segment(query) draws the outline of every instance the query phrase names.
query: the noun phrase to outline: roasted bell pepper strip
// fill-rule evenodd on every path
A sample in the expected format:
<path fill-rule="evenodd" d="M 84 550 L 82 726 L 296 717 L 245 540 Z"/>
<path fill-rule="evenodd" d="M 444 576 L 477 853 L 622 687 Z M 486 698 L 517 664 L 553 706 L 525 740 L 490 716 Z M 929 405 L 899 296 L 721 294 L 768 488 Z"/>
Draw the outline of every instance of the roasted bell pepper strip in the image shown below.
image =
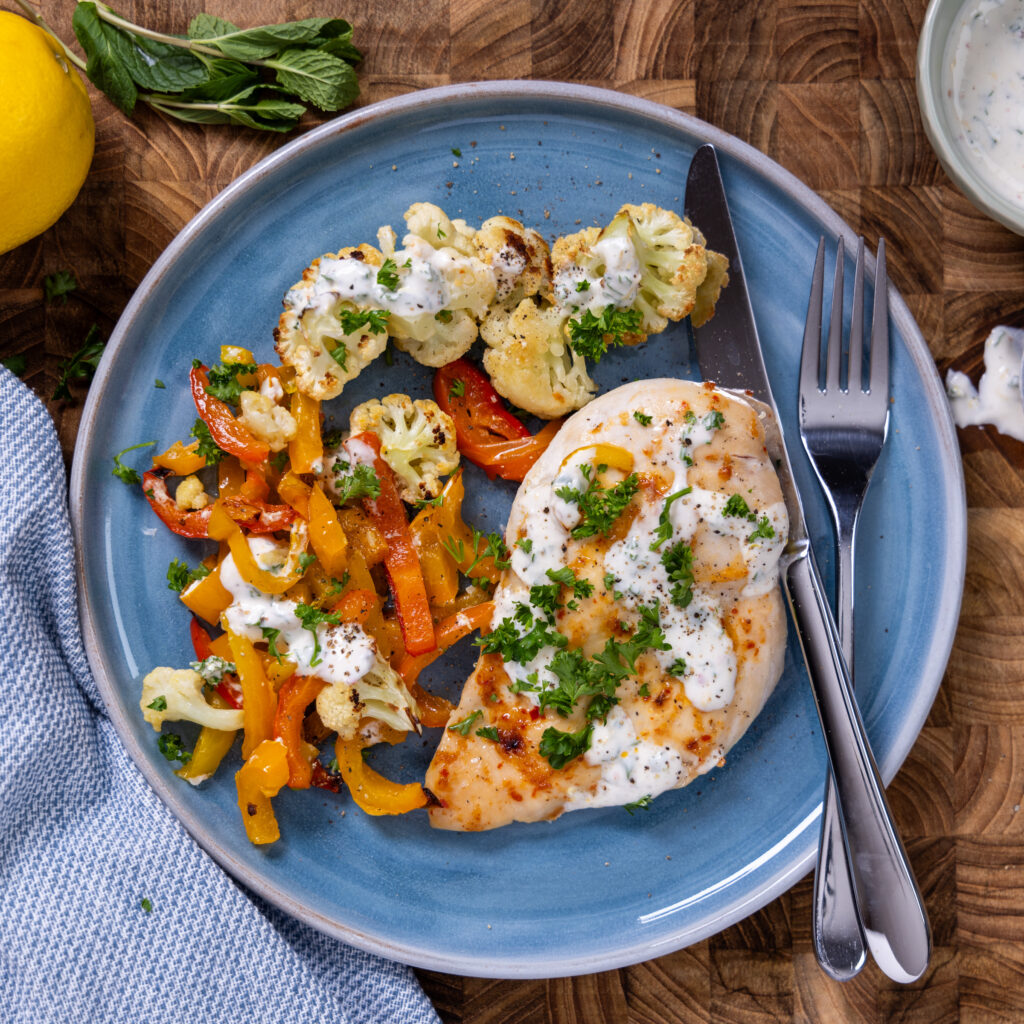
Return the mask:
<path fill-rule="evenodd" d="M 278 495 L 304 519 L 309 519 L 309 501 L 310 487 L 289 469 L 281 478 L 277 485 Z"/>
<path fill-rule="evenodd" d="M 305 741 L 302 734 L 304 717 L 308 706 L 314 701 L 326 683 L 314 676 L 293 676 L 283 683 L 279 692 L 274 725 L 274 736 L 284 744 L 289 768 L 288 784 L 292 789 L 310 788 L 312 775 L 312 760 L 318 756 L 317 747 Z"/>
<path fill-rule="evenodd" d="M 244 718 L 244 736 L 242 748 L 242 756 L 247 759 L 259 745 L 272 736 L 277 702 L 276 697 L 265 675 L 262 662 L 252 642 L 248 639 L 229 631 L 227 635 L 233 660 L 236 666 L 242 689 Z"/>
<path fill-rule="evenodd" d="M 298 563 L 298 556 L 305 551 L 307 536 L 306 524 L 297 518 L 291 525 L 292 535 L 287 564 L 287 572 L 273 573 L 261 568 L 257 562 L 241 529 L 227 513 L 219 500 L 211 507 L 209 522 L 209 535 L 211 539 L 224 541 L 228 543 L 236 567 L 243 580 L 267 594 L 282 594 L 302 578 L 303 571 Z"/>
<path fill-rule="evenodd" d="M 191 583 L 180 593 L 180 599 L 193 614 L 214 625 L 218 624 L 221 614 L 233 602 L 232 594 L 221 585 L 218 566 L 206 576 Z"/>
<path fill-rule="evenodd" d="M 440 367 L 435 374 L 433 385 L 435 399 L 442 410 L 454 419 L 459 450 L 473 461 L 472 449 L 477 445 L 531 437 L 529 429 L 506 409 L 503 401 L 484 374 L 465 359 L 460 359 Z"/>
<path fill-rule="evenodd" d="M 238 492 L 238 497 L 244 500 L 263 503 L 269 495 L 270 488 L 264 476 L 257 470 L 248 469 L 246 473 L 245 480 Z"/>
<path fill-rule="evenodd" d="M 368 515 L 389 545 L 384 563 L 406 651 L 411 654 L 424 654 L 436 648 L 433 623 L 420 564 L 411 537 L 403 503 L 399 496 L 393 472 L 380 456 L 380 440 L 374 433 L 364 432 L 344 442 L 352 464 L 373 464 L 380 484 L 380 492 L 377 498 L 364 498 L 363 503 Z"/>
<path fill-rule="evenodd" d="M 237 709 L 242 708 L 242 692 L 236 674 L 225 673 L 217 683 L 216 690 L 227 706 Z M 203 661 L 214 654 L 211 638 L 193 615 L 190 624 L 190 634 L 197 660 Z"/>
<path fill-rule="evenodd" d="M 206 391 L 209 381 L 206 368 L 201 366 L 191 369 L 190 380 L 193 398 L 200 417 L 206 424 L 215 443 L 223 450 L 247 463 L 257 463 L 266 460 L 270 453 L 268 445 L 254 436 L 234 415 L 230 406 Z"/>
<path fill-rule="evenodd" d="M 341 577 L 346 569 L 348 542 L 333 505 L 324 494 L 319 485 L 314 485 L 309 494 L 308 505 L 309 535 L 310 543 L 322 567 L 330 576 Z"/>
<path fill-rule="evenodd" d="M 306 395 L 300 391 L 296 391 L 291 397 L 291 413 L 296 423 L 296 438 L 289 443 L 289 459 L 292 471 L 299 474 L 315 472 L 317 463 L 322 459 L 323 453 L 320 420 L 320 401 Z"/>
<path fill-rule="evenodd" d="M 472 461 L 483 469 L 492 480 L 496 475 L 508 480 L 521 481 L 547 448 L 560 428 L 562 420 L 549 422 L 537 435 L 521 440 L 476 445 L 473 455 L 467 455 Z"/>
<path fill-rule="evenodd" d="M 459 581 L 459 566 L 445 545 L 462 543 L 464 547 L 472 542 L 471 532 L 461 519 L 461 507 L 464 491 L 461 468 L 446 483 L 442 492 L 440 505 L 427 504 L 415 517 L 409 527 L 420 562 L 428 597 L 432 607 L 448 605 L 456 598 Z"/>
<path fill-rule="evenodd" d="M 169 449 L 153 458 L 153 464 L 155 468 L 163 468 L 178 476 L 185 476 L 196 473 L 206 465 L 205 457 L 197 453 L 198 439 L 187 446 L 180 441 L 176 441 Z"/>
<path fill-rule="evenodd" d="M 601 443 L 574 449 L 561 461 L 560 470 L 570 465 L 577 465 L 586 464 L 596 467 L 603 465 L 620 470 L 625 473 L 631 472 L 634 464 L 634 457 L 632 453 L 621 446 Z"/>
<path fill-rule="evenodd" d="M 239 807 L 248 838 L 255 844 L 261 845 L 275 842 L 280 836 L 280 830 L 270 801 L 288 781 L 289 769 L 285 746 L 277 740 L 264 740 L 246 759 L 246 763 L 235 775 Z"/>
<path fill-rule="evenodd" d="M 179 507 L 169 492 L 166 483 L 167 470 L 149 470 L 142 476 L 142 487 L 145 495 L 155 513 L 168 528 L 178 535 L 190 538 L 205 538 L 209 536 L 209 522 L 213 505 L 197 510 L 184 510 Z M 297 517 L 295 510 L 286 505 L 272 505 L 261 502 L 249 501 L 236 497 L 218 499 L 226 513 L 252 533 L 267 533 L 286 529 Z"/>
<path fill-rule="evenodd" d="M 213 775 L 232 746 L 236 736 L 236 730 L 219 730 L 208 727 L 202 727 L 188 763 L 174 773 L 179 777 L 195 785 Z M 228 707 L 225 701 L 222 706 Z"/>
<path fill-rule="evenodd" d="M 218 485 L 218 495 L 222 498 L 238 495 L 245 480 L 245 471 L 234 456 L 224 456 L 217 465 Z"/>
<path fill-rule="evenodd" d="M 426 793 L 420 783 L 400 784 L 386 779 L 365 763 L 362 754 L 364 743 L 361 739 L 345 740 L 339 738 L 334 745 L 339 771 L 350 791 L 354 801 L 365 813 L 376 816 L 400 814 L 426 806 L 428 799 Z"/>
<path fill-rule="evenodd" d="M 361 589 L 354 589 L 346 592 L 343 597 L 332 606 L 332 613 L 338 614 L 342 621 L 356 623 L 363 625 L 380 606 L 380 599 L 375 590 Z"/>
<path fill-rule="evenodd" d="M 255 364 L 255 357 L 251 350 L 241 346 L 229 345 L 220 345 L 220 361 L 224 364 L 238 364 L 251 365 Z M 245 378 L 252 375 L 239 375 L 238 379 L 242 383 L 248 383 Z"/>

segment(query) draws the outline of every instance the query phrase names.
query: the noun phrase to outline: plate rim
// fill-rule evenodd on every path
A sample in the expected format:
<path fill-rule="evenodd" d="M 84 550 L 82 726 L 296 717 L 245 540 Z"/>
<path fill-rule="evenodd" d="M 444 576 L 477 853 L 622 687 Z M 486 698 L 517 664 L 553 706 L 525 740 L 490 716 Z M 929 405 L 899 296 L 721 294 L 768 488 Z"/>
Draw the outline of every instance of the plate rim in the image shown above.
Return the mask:
<path fill-rule="evenodd" d="M 78 578 L 79 615 L 88 662 L 112 724 L 138 771 L 199 846 L 234 878 L 294 918 L 357 948 L 420 968 L 470 976 L 527 979 L 564 977 L 629 966 L 694 944 L 763 907 L 805 875 L 816 859 L 813 849 L 757 891 L 694 928 L 679 927 L 669 935 L 585 956 L 522 962 L 503 956 L 466 960 L 435 952 L 425 945 L 399 944 L 327 917 L 273 885 L 263 874 L 251 870 L 205 832 L 204 822 L 184 798 L 186 792 L 152 769 L 135 740 L 97 631 L 97 620 L 85 582 L 83 518 L 91 441 L 108 386 L 114 354 L 120 350 L 136 316 L 169 269 L 211 219 L 244 198 L 249 189 L 289 161 L 367 123 L 458 102 L 502 98 L 576 103 L 590 108 L 607 109 L 663 124 L 711 143 L 778 188 L 836 236 L 851 244 L 858 237 L 851 227 L 807 185 L 759 150 L 707 122 L 659 103 L 607 89 L 561 82 L 500 80 L 439 86 L 380 101 L 326 122 L 270 153 L 216 195 L 183 227 L 146 273 L 118 320 L 87 396 L 76 439 L 68 494 Z M 964 478 L 956 432 L 936 368 L 924 337 L 899 291 L 889 287 L 890 320 L 903 336 L 908 353 L 926 385 L 924 397 L 939 425 L 938 444 L 947 464 L 954 467 L 944 481 L 947 503 L 956 516 L 945 532 L 945 561 L 960 585 L 943 589 L 935 633 L 948 640 L 933 646 L 921 667 L 920 678 L 933 680 L 912 705 L 916 713 L 906 716 L 890 750 L 877 767 L 888 785 L 917 739 L 940 686 L 951 650 L 958 619 L 966 567 L 967 512 Z"/>

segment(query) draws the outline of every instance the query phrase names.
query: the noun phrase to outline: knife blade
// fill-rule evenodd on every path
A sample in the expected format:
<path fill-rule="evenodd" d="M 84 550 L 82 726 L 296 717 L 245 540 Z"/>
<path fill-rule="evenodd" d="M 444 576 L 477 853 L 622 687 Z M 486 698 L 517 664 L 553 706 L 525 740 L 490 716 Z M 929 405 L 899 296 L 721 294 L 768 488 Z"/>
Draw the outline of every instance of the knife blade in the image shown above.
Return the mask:
<path fill-rule="evenodd" d="M 893 979 L 906 983 L 917 979 L 926 969 L 930 952 L 930 932 L 921 897 L 891 817 L 858 708 L 833 617 L 815 561 L 763 357 L 744 272 L 714 146 L 703 145 L 692 159 L 685 195 L 685 212 L 707 237 L 709 247 L 728 256 L 730 277 L 710 322 L 692 331 L 701 374 L 718 385 L 752 395 L 751 405 L 762 404 L 767 446 L 776 465 L 790 522 L 789 539 L 780 559 L 780 573 L 805 661 L 833 775 L 854 896 L 867 943 L 881 969 Z"/>

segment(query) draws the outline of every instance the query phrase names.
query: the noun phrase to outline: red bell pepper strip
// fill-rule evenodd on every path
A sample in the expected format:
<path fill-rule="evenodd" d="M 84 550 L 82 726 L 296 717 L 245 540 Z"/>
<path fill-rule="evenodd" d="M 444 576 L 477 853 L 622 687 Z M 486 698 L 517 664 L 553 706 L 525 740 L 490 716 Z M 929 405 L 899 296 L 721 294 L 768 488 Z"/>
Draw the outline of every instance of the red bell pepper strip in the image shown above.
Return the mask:
<path fill-rule="evenodd" d="M 269 446 L 255 437 L 234 415 L 230 405 L 206 391 L 209 381 L 206 367 L 200 366 L 190 370 L 190 381 L 193 398 L 200 417 L 206 424 L 215 443 L 223 450 L 248 463 L 258 463 L 267 459 L 270 453 Z"/>
<path fill-rule="evenodd" d="M 291 789 L 310 788 L 313 774 L 312 762 L 318 752 L 316 747 L 304 741 L 302 733 L 306 709 L 316 698 L 327 683 L 317 677 L 293 675 L 282 684 L 279 694 L 273 730 L 274 737 L 282 742 L 285 747 L 289 771 L 288 784 Z"/>
<path fill-rule="evenodd" d="M 372 522 L 388 543 L 384 563 L 406 651 L 413 655 L 425 654 L 435 649 L 437 645 L 425 584 L 403 504 L 398 492 L 393 471 L 380 456 L 380 439 L 369 431 L 350 437 L 344 444 L 353 464 L 372 464 L 381 486 L 378 498 L 363 498 L 364 507 Z"/>
<path fill-rule="evenodd" d="M 203 661 L 212 655 L 211 638 L 193 615 L 190 625 L 190 634 L 197 661 Z M 241 687 L 235 675 L 225 673 L 221 678 L 216 687 L 217 691 L 233 708 L 242 709 L 242 702 Z"/>
<path fill-rule="evenodd" d="M 172 532 L 188 538 L 207 538 L 212 505 L 198 510 L 182 510 L 169 493 L 165 479 L 169 471 L 157 469 L 144 472 L 142 479 L 143 491 L 155 513 Z M 268 533 L 287 529 L 298 515 L 291 506 L 268 504 L 262 501 L 229 497 L 222 499 L 225 510 L 241 526 L 252 533 Z"/>
<path fill-rule="evenodd" d="M 549 425 L 535 437 L 520 420 L 507 411 L 502 400 L 485 375 L 463 358 L 438 368 L 434 378 L 433 389 L 438 406 L 454 420 L 458 448 L 467 459 L 484 469 L 490 479 L 497 475 L 510 480 L 522 480 L 528 470 L 547 446 L 557 429 Z"/>

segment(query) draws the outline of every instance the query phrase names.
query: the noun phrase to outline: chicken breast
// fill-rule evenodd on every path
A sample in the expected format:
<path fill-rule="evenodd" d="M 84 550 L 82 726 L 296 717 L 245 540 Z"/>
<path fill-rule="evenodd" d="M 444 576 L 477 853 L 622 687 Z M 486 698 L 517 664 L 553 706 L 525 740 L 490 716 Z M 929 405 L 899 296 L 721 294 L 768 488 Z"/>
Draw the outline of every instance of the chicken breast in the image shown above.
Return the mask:
<path fill-rule="evenodd" d="M 428 770 L 426 784 L 439 802 L 429 810 L 433 827 L 481 831 L 517 821 L 551 820 L 567 810 L 647 802 L 668 789 L 680 787 L 719 764 L 760 711 L 782 672 L 786 627 L 778 580 L 778 559 L 789 531 L 786 511 L 758 412 L 740 396 L 694 382 L 664 379 L 635 382 L 606 393 L 569 419 L 521 484 L 505 531 L 512 559 L 496 590 L 493 620 L 479 659 Z"/>

